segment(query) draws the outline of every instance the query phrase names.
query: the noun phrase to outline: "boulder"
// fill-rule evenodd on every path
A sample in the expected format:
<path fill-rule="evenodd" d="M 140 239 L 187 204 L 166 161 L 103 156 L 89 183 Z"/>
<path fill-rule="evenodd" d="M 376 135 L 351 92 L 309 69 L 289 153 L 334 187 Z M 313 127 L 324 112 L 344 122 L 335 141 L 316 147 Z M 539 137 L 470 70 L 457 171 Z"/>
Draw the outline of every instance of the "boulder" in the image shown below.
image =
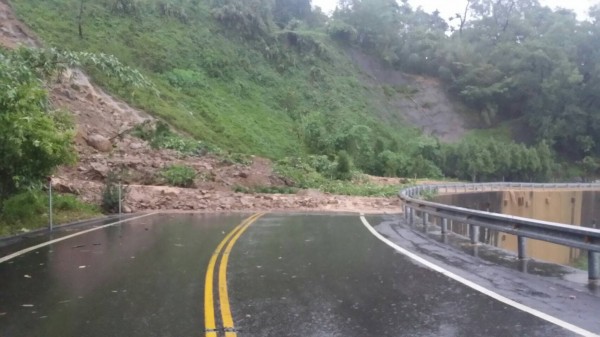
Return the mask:
<path fill-rule="evenodd" d="M 112 151 L 112 145 L 111 141 L 107 138 L 101 135 L 97 134 L 93 134 L 89 136 L 86 139 L 87 144 L 92 147 L 101 152 L 108 152 Z"/>
<path fill-rule="evenodd" d="M 106 165 L 102 163 L 95 162 L 91 163 L 90 162 L 91 169 L 87 172 L 86 176 L 91 179 L 95 180 L 99 180 L 107 177 L 110 170 L 109 166 Z"/>
<path fill-rule="evenodd" d="M 71 184 L 67 182 L 67 181 L 60 178 L 53 178 L 52 181 L 52 187 L 54 191 L 61 193 L 66 193 L 78 195 L 80 194 L 80 191 L 75 187 Z"/>

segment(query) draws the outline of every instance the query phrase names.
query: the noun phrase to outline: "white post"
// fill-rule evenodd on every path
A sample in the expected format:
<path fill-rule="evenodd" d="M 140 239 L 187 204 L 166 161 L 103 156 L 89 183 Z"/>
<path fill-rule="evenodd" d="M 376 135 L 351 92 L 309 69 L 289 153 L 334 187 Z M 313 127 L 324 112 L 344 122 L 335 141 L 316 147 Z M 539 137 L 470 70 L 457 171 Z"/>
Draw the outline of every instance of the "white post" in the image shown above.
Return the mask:
<path fill-rule="evenodd" d="M 52 186 L 52 179 L 50 176 L 48 179 L 48 183 L 49 189 L 48 187 L 49 195 L 49 227 L 50 231 L 53 231 L 53 213 Z"/>
<path fill-rule="evenodd" d="M 122 186 L 120 181 L 119 180 L 118 189 L 118 193 L 119 201 L 118 205 L 119 209 L 119 216 L 121 216 L 122 210 Z"/>

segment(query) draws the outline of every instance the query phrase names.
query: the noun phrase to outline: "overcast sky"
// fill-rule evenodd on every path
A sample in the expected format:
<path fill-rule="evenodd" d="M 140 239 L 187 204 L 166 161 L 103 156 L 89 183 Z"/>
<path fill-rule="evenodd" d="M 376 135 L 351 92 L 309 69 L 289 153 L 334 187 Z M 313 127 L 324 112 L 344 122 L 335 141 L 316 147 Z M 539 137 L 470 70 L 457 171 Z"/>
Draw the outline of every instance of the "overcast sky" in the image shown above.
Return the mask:
<path fill-rule="evenodd" d="M 439 9 L 442 18 L 448 18 L 458 12 L 462 12 L 466 3 L 466 0 L 409 0 L 409 2 L 414 9 L 420 6 L 427 12 L 432 12 Z M 572 9 L 578 14 L 578 19 L 585 19 L 588 10 L 592 5 L 600 2 L 600 0 L 573 0 L 569 1 L 561 0 L 540 0 L 541 3 L 552 8 L 560 7 Z M 338 1 L 336 0 L 312 0 L 312 4 L 315 6 L 320 6 L 324 12 L 328 13 L 334 10 Z"/>

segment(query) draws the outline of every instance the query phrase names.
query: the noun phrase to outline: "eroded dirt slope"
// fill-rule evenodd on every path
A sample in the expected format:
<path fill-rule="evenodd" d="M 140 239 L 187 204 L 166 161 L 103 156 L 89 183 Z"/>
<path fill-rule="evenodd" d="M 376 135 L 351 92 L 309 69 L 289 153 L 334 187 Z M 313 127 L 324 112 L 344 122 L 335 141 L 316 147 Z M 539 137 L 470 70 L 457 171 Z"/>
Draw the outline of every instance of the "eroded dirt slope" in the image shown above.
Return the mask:
<path fill-rule="evenodd" d="M 395 93 L 387 98 L 387 111 L 391 110 L 395 116 L 388 116 L 388 118 L 395 118 L 399 117 L 410 124 L 421 129 L 424 133 L 435 136 L 444 141 L 450 142 L 460 140 L 469 129 L 477 128 L 479 120 L 463 105 L 450 99 L 444 88 L 443 84 L 437 79 L 433 78 L 406 74 L 389 68 L 379 60 L 356 49 L 349 50 L 349 55 L 362 72 L 364 76 L 363 80 L 371 86 L 386 86 Z"/>

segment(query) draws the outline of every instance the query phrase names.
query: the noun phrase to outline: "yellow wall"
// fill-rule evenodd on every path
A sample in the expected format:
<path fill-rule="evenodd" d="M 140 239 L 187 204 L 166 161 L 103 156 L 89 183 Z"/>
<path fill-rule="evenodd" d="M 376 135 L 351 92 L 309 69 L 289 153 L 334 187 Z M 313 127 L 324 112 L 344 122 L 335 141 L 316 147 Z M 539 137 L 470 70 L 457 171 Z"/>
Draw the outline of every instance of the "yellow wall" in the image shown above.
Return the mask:
<path fill-rule="evenodd" d="M 582 204 L 583 194 L 581 191 L 572 191 L 556 190 L 554 191 L 506 191 L 502 193 L 503 198 L 501 206 L 502 213 L 506 214 L 535 219 L 568 224 L 581 225 Z M 569 264 L 573 259 L 578 257 L 581 252 L 577 249 L 536 240 L 528 239 L 527 248 L 527 255 L 535 259 L 562 264 Z M 499 247 L 517 252 L 517 236 L 501 233 L 498 243 Z"/>

